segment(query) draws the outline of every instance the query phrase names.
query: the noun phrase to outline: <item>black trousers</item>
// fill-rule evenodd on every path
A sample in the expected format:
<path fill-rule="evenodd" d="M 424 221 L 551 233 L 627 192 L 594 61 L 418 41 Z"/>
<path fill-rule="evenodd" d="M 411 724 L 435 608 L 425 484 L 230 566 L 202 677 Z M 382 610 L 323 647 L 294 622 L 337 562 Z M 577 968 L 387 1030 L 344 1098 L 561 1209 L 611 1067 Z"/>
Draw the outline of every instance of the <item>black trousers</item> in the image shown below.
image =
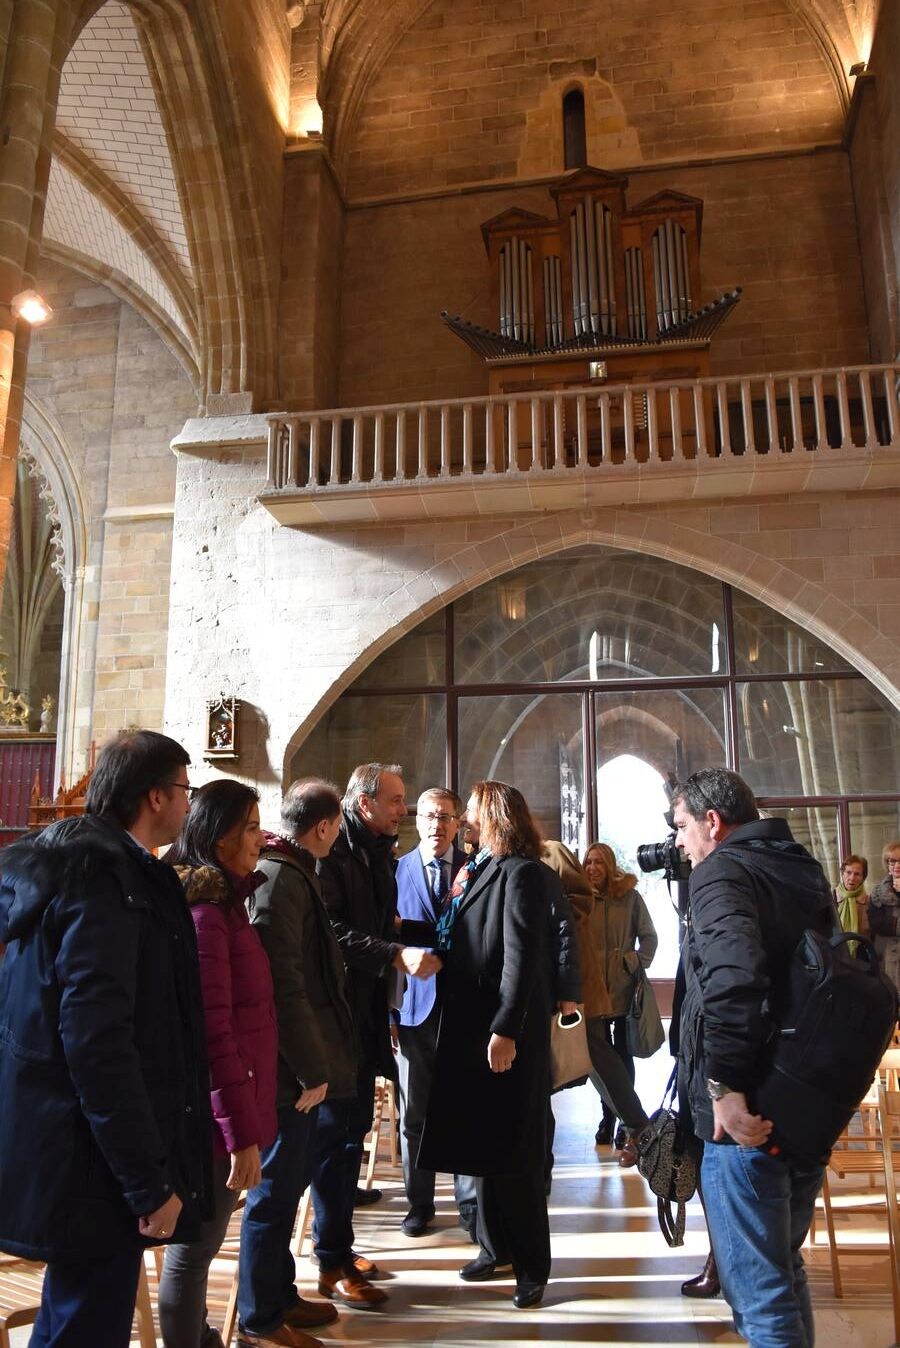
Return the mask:
<path fill-rule="evenodd" d="M 476 1193 L 478 1208 L 477 1235 L 484 1254 L 499 1264 L 512 1263 L 517 1282 L 534 1282 L 544 1284 L 549 1280 L 551 1260 L 550 1235 L 543 1167 L 539 1162 L 526 1173 L 476 1178 Z"/>

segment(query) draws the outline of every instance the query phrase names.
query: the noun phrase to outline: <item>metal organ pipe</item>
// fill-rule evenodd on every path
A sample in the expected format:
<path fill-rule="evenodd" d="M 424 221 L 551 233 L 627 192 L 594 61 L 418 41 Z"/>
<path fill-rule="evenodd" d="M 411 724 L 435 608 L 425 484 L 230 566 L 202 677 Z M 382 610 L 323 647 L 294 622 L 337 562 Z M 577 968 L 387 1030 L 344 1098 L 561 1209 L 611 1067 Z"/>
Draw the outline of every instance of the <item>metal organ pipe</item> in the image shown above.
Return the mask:
<path fill-rule="evenodd" d="M 521 341 L 534 341 L 534 295 L 532 269 L 532 248 L 519 238 L 512 238 L 503 245 L 500 251 L 500 334 Z"/>
<path fill-rule="evenodd" d="M 549 344 L 559 344 L 563 338 L 561 262 L 559 256 L 544 257 L 543 266 L 544 304 L 545 320 L 545 341 Z"/>
<path fill-rule="evenodd" d="M 625 255 L 626 289 L 626 303 L 629 335 L 636 338 L 647 339 L 646 304 L 643 269 L 642 250 L 638 247 L 633 247 L 626 250 Z"/>
<path fill-rule="evenodd" d="M 691 311 L 690 277 L 687 238 L 684 229 L 673 220 L 666 220 L 654 233 L 652 241 L 657 320 L 659 329 L 663 331 L 686 319 Z"/>

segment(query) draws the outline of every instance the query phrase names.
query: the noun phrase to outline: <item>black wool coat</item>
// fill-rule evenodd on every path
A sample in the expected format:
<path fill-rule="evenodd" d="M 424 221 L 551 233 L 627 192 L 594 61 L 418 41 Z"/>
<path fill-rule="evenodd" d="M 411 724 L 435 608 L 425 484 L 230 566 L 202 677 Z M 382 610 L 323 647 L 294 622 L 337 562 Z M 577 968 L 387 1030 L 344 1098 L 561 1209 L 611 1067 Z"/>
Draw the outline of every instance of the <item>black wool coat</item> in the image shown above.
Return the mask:
<path fill-rule="evenodd" d="M 324 906 L 339 944 L 348 974 L 348 995 L 356 1031 L 360 1060 L 374 1064 L 379 1074 L 392 1079 L 396 1074 L 390 1036 L 389 1003 L 395 984 L 392 962 L 403 946 L 395 940 L 396 889 L 391 858 L 387 850 L 374 854 L 353 840 L 345 819 L 330 854 L 316 865 Z M 381 866 L 384 870 L 377 883 L 372 866 Z"/>
<path fill-rule="evenodd" d="M 433 1079 L 418 1162 L 422 1168 L 481 1176 L 519 1174 L 543 1165 L 550 1082 L 550 1019 L 554 996 L 553 981 L 554 953 L 550 948 L 550 902 L 544 864 L 519 857 L 491 859 L 475 877 L 462 900 L 452 932 L 452 943 L 440 975 L 442 1008 Z M 492 1032 L 515 1039 L 517 1055 L 509 1072 L 492 1073 L 487 1062 L 488 1043 Z"/>
<path fill-rule="evenodd" d="M 176 872 L 140 848 L 115 821 L 89 816 L 58 823 L 0 853 L 0 941 L 7 945 L 0 975 L 0 1249 L 45 1261 L 96 1258 L 129 1244 L 145 1245 L 138 1232 L 138 1218 L 155 1210 L 175 1191 L 185 1204 L 173 1238 L 197 1239 L 200 1219 L 211 1214 L 212 1127 L 205 1034 L 194 926 Z"/>

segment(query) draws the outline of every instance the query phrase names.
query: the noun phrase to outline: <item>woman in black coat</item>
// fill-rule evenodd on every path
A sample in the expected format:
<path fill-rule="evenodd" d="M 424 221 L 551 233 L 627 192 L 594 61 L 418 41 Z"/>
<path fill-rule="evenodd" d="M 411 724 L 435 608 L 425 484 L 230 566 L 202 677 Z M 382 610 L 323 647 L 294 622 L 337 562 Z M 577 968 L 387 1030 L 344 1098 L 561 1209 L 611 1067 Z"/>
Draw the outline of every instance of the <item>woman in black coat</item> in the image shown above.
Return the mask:
<path fill-rule="evenodd" d="M 474 786 L 465 817 L 479 848 L 453 888 L 451 906 L 438 925 L 437 948 L 444 957 L 442 1011 L 432 1089 L 418 1161 L 423 1168 L 476 1175 L 480 1256 L 460 1271 L 464 1280 L 477 1281 L 508 1274 L 510 1262 L 516 1277 L 515 1305 L 522 1309 L 540 1302 L 550 1271 L 550 1237 L 543 1177 L 550 1073 L 549 1058 L 550 1019 L 553 1002 L 547 894 L 539 839 L 521 792 L 501 782 L 481 782 Z"/>

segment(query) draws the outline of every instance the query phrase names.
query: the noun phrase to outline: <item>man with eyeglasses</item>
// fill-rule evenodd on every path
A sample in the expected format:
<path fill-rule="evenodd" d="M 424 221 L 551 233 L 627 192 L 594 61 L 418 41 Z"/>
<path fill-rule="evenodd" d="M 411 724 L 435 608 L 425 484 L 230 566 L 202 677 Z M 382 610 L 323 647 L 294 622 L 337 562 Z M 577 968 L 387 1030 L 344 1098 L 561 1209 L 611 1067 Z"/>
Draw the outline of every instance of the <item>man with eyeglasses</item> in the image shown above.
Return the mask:
<path fill-rule="evenodd" d="M 416 1163 L 432 1077 L 440 1012 L 436 975 L 423 980 L 408 980 L 397 1024 L 401 1153 L 406 1194 L 410 1207 L 400 1229 L 410 1238 L 425 1235 L 434 1216 L 435 1172 L 418 1169 Z M 460 798 L 447 788 L 435 787 L 422 792 L 417 803 L 416 825 L 420 840 L 418 848 L 400 858 L 397 869 L 398 911 L 401 921 L 400 938 L 422 946 L 433 946 L 435 925 L 448 905 L 452 883 L 467 857 L 455 844 L 463 807 Z M 456 1174 L 453 1183 L 462 1226 L 473 1240 L 476 1215 L 475 1178 Z"/>
<path fill-rule="evenodd" d="M 830 935 L 837 921 L 830 888 L 819 863 L 794 839 L 784 818 L 761 819 L 750 787 L 738 775 L 721 767 L 697 771 L 673 788 L 675 840 L 692 862 L 686 932 L 682 950 L 685 991 L 680 1017 L 679 1097 L 703 1146 L 700 1186 L 722 1292 L 732 1309 L 737 1329 L 751 1344 L 806 1348 L 814 1342 L 812 1312 L 800 1248 L 808 1231 L 825 1166 L 807 1164 L 766 1146 L 774 1123 L 753 1112 L 753 1091 L 766 1067 L 765 1049 L 771 1030 L 770 1008 L 783 995 L 794 950 L 807 927 Z"/>
<path fill-rule="evenodd" d="M 62 820 L 6 849 L 0 858 L 0 939 L 7 947 L 0 974 L 0 1249 L 47 1263 L 40 1309 L 30 1342 L 36 1348 L 57 1344 L 73 1348 L 128 1348 L 142 1254 L 148 1243 L 197 1239 L 201 1219 L 210 1215 L 212 1140 L 204 1025 L 194 927 L 176 874 L 152 854 L 178 835 L 188 810 L 188 755 L 180 744 L 153 731 L 125 731 L 101 750 L 88 787 L 85 816 Z"/>

